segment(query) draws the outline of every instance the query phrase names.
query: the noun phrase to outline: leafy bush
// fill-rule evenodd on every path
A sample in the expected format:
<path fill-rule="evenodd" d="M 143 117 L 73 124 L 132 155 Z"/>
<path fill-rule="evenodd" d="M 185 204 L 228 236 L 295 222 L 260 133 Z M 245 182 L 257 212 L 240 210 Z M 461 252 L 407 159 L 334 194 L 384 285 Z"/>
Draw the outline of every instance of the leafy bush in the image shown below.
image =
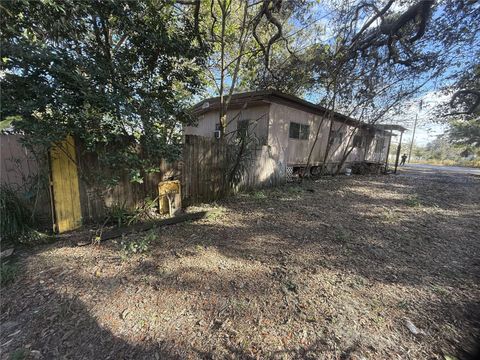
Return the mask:
<path fill-rule="evenodd" d="M 0 232 L 2 239 L 14 242 L 19 242 L 21 238 L 31 231 L 32 218 L 30 210 L 28 208 L 22 200 L 10 186 L 4 185 L 0 185 Z"/>

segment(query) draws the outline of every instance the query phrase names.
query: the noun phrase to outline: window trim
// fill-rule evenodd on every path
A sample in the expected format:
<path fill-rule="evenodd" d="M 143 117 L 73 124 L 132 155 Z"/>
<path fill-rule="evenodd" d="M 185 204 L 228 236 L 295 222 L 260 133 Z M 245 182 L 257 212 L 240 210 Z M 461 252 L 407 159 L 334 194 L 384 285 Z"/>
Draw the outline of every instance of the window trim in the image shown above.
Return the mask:
<path fill-rule="evenodd" d="M 289 125 L 289 139 L 300 140 L 308 140 L 310 136 L 310 125 L 308 124 L 296 123 L 298 122 L 291 121 Z M 298 126 L 298 130 L 296 131 L 292 131 L 292 128 Z M 294 132 L 293 134 L 291 133 Z"/>

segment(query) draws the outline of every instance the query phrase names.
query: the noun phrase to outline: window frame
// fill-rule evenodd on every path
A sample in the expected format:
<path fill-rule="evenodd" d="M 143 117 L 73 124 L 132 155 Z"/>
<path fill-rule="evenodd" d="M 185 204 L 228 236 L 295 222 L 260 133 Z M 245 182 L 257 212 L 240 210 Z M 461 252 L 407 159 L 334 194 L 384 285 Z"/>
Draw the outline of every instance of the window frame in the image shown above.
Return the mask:
<path fill-rule="evenodd" d="M 307 140 L 309 139 L 310 131 L 310 125 L 308 124 L 304 124 L 291 121 L 289 127 L 289 139 L 300 140 Z"/>

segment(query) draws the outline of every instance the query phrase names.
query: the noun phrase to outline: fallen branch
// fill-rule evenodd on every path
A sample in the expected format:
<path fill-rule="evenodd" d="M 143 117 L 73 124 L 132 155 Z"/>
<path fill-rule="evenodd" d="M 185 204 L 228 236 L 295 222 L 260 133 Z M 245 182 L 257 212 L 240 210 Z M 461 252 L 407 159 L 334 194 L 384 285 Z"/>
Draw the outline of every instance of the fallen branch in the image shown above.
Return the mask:
<path fill-rule="evenodd" d="M 96 243 L 103 241 L 120 237 L 124 235 L 150 230 L 154 227 L 160 227 L 169 225 L 173 225 L 179 223 L 187 221 L 192 221 L 201 219 L 205 217 L 207 213 L 205 210 L 200 212 L 184 214 L 174 217 L 166 219 L 151 221 L 145 223 L 141 223 L 126 227 L 122 227 L 113 229 L 102 233 L 99 239 L 96 239 Z M 77 242 L 77 246 L 83 246 L 88 245 L 92 243 L 90 239 L 90 241 Z"/>

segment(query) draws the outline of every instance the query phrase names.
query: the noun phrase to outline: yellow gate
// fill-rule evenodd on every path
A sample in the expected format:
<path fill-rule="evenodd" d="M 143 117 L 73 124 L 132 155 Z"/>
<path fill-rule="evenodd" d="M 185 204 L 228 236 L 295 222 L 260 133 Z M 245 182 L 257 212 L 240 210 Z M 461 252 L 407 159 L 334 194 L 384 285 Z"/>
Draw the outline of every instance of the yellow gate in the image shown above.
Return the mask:
<path fill-rule="evenodd" d="M 65 140 L 60 143 L 53 146 L 50 152 L 50 160 L 53 194 L 53 199 L 55 215 L 55 230 L 60 233 L 75 229 L 81 226 L 81 212 L 78 175 L 77 169 L 75 143 L 73 137 L 69 136 Z"/>

